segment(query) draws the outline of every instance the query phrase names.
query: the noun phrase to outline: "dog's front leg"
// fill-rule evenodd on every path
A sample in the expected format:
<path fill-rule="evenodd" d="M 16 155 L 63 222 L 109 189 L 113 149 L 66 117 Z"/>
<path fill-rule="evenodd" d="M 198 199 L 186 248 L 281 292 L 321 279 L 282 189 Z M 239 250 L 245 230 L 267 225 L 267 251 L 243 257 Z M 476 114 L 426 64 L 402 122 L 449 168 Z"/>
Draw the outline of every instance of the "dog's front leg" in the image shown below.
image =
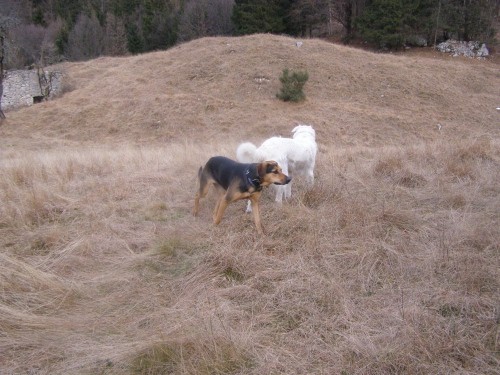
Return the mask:
<path fill-rule="evenodd" d="M 213 217 L 213 221 L 215 222 L 217 215 L 221 200 L 222 198 L 223 200 L 223 196 L 221 196 L 217 201 L 215 207 L 214 206 Z"/>
<path fill-rule="evenodd" d="M 286 190 L 286 185 L 284 186 L 277 186 L 275 185 L 273 186 L 276 192 L 276 196 L 275 201 L 279 204 L 281 204 L 283 199 L 283 197 L 284 195 L 286 199 L 285 188 Z"/>
<path fill-rule="evenodd" d="M 306 182 L 309 188 L 313 186 L 314 184 L 314 175 L 313 171 L 308 171 L 307 177 L 306 178 Z"/>
<path fill-rule="evenodd" d="M 292 182 L 288 183 L 288 184 L 284 186 L 284 192 L 285 190 L 284 196 L 285 194 L 285 199 L 289 199 L 291 196 L 291 188 Z"/>
<path fill-rule="evenodd" d="M 255 194 L 251 196 L 249 202 L 251 201 L 252 203 L 252 209 L 254 220 L 256 227 L 257 231 L 260 235 L 264 235 L 264 234 L 261 223 L 259 202 L 260 194 L 261 193 L 255 193 Z"/>
<path fill-rule="evenodd" d="M 219 224 L 228 205 L 229 204 L 228 199 L 226 195 L 223 195 L 218 202 L 215 208 L 214 213 L 213 220 L 215 225 Z"/>

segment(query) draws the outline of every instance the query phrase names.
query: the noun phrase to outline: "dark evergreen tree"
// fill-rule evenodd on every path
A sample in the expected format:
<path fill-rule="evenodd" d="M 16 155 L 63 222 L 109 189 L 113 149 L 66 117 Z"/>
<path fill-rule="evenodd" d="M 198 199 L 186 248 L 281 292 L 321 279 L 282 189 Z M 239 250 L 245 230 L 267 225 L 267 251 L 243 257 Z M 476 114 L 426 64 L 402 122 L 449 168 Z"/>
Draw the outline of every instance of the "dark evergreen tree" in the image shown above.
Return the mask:
<path fill-rule="evenodd" d="M 175 38 L 172 38 L 171 33 L 174 27 L 171 17 L 171 10 L 167 1 L 155 0 L 143 0 L 143 7 L 141 8 L 142 28 L 146 50 L 155 50 L 164 49 L 173 44 L 172 41 L 175 42 Z"/>
<path fill-rule="evenodd" d="M 234 5 L 232 18 L 235 28 L 236 34 L 240 35 L 256 33 L 280 33 L 284 32 L 286 28 L 285 23 L 285 11 L 281 5 L 281 0 L 236 0 Z"/>
<path fill-rule="evenodd" d="M 65 48 L 66 44 L 67 46 L 69 33 L 67 27 L 62 27 L 59 31 L 54 42 L 57 49 L 57 51 L 60 55 L 64 55 Z"/>
<path fill-rule="evenodd" d="M 410 38 L 412 39 L 416 36 L 422 36 L 429 42 L 434 28 L 434 10 L 437 5 L 434 0 L 374 0 L 367 7 L 362 15 L 356 19 L 356 25 L 361 36 L 371 43 L 382 48 L 398 48 L 404 45 Z"/>
<path fill-rule="evenodd" d="M 374 0 L 357 20 L 356 24 L 360 35 L 368 41 L 380 47 L 395 48 L 401 47 L 411 36 L 420 35 L 424 36 L 428 41 L 446 39 L 473 40 L 488 41 L 494 38 L 494 16 L 498 11 L 499 3 L 494 0 L 440 0 L 436 1 L 428 0 Z"/>
<path fill-rule="evenodd" d="M 141 1 L 142 0 L 110 0 L 110 10 L 116 15 L 122 17 L 128 15 L 132 15 L 139 6 Z"/>
<path fill-rule="evenodd" d="M 430 43 L 435 27 L 435 22 L 436 0 L 415 0 L 413 1 L 406 1 L 404 5 L 403 29 L 404 33 L 405 41 L 408 41 L 408 37 L 414 36 L 416 35 L 424 37 Z"/>
<path fill-rule="evenodd" d="M 402 46 L 404 41 L 403 30 L 404 20 L 403 22 L 404 10 L 403 5 L 401 0 L 374 0 L 366 9 L 364 14 L 358 18 L 356 24 L 361 36 L 369 42 L 382 48 L 396 48 Z"/>
<path fill-rule="evenodd" d="M 46 27 L 48 25 L 47 24 L 44 17 L 43 10 L 41 7 L 35 7 L 33 10 L 32 20 L 35 25 L 38 25 Z"/>
<path fill-rule="evenodd" d="M 55 0 L 54 6 L 56 15 L 62 19 L 69 24 L 70 28 L 75 24 L 80 13 L 85 9 L 87 5 L 85 1 L 77 0 Z"/>
<path fill-rule="evenodd" d="M 134 54 L 136 54 L 140 53 L 144 51 L 144 43 L 140 35 L 136 26 L 132 24 L 131 24 L 127 26 L 127 45 L 128 51 Z"/>
<path fill-rule="evenodd" d="M 493 27 L 495 14 L 498 14 L 499 2 L 494 0 L 441 0 L 441 16 L 438 25 L 443 32 L 443 39 L 452 38 L 467 41 L 477 39 L 484 41 L 494 38 L 494 29 Z"/>
<path fill-rule="evenodd" d="M 328 23 L 329 15 L 331 7 L 330 0 L 296 0 L 291 5 L 289 11 L 290 19 L 301 36 L 312 36 L 312 32 L 314 28 L 319 28 L 323 27 Z"/>

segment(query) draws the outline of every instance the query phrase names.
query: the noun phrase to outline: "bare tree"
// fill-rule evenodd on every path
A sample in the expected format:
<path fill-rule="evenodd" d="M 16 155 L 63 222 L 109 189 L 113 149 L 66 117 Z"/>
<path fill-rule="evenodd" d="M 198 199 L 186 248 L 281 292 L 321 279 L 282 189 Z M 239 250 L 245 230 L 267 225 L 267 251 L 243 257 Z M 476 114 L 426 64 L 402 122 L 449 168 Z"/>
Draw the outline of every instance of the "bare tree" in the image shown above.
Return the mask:
<path fill-rule="evenodd" d="M 31 24 L 22 24 L 9 30 L 9 37 L 13 44 L 10 57 L 17 67 L 33 65 L 41 63 L 43 52 L 46 31 L 44 27 Z"/>
<path fill-rule="evenodd" d="M 440 20 L 441 6 L 441 0 L 438 0 L 438 7 L 436 17 L 436 24 L 434 36 L 434 44 L 433 42 L 434 48 L 435 48 L 437 44 L 437 37 L 439 25 Z"/>
<path fill-rule="evenodd" d="M 185 3 L 184 11 L 180 21 L 179 30 L 179 39 L 182 41 L 190 40 L 208 35 L 208 19 L 207 14 L 208 0 L 192 0 Z"/>
<path fill-rule="evenodd" d="M 347 42 L 352 38 L 353 32 L 354 19 L 362 13 L 367 0 L 296 0 L 291 7 L 289 15 L 291 20 L 295 27 L 304 35 L 310 36 L 314 33 L 326 33 L 331 36 L 333 33 L 333 26 L 337 24 L 341 25 L 344 31 L 343 39 Z"/>
<path fill-rule="evenodd" d="M 313 30 L 323 28 L 327 23 L 330 17 L 331 0 L 296 0 L 290 10 L 290 17 L 292 21 L 300 31 L 303 36 L 313 36 Z"/>
<path fill-rule="evenodd" d="M 179 27 L 179 40 L 185 41 L 205 36 L 224 35 L 228 35 L 232 33 L 233 29 L 233 25 L 231 19 L 232 12 L 234 4 L 234 0 L 189 0 L 185 4 Z"/>
<path fill-rule="evenodd" d="M 363 13 L 364 8 L 368 0 L 329 0 L 329 13 L 332 20 L 343 26 L 344 32 L 343 41 L 348 42 L 352 38 L 354 30 L 354 20 Z"/>
<path fill-rule="evenodd" d="M 52 64 L 59 61 L 60 57 L 55 46 L 55 41 L 58 33 L 62 27 L 62 22 L 58 20 L 51 23 L 46 27 L 32 24 L 20 23 L 10 27 L 5 34 L 7 38 L 5 55 L 7 68 L 20 68 L 33 65 L 42 65 Z"/>
<path fill-rule="evenodd" d="M 127 50 L 127 38 L 126 31 L 123 20 L 109 12 L 106 15 L 105 35 L 104 42 L 104 52 L 106 55 L 115 56 L 126 55 L 128 51 Z"/>
<path fill-rule="evenodd" d="M 86 60 L 98 57 L 104 52 L 104 32 L 95 14 L 90 17 L 82 13 L 78 17 L 75 26 L 69 34 L 67 47 L 68 57 L 73 60 Z"/>
<path fill-rule="evenodd" d="M 25 17 L 28 4 L 26 0 L 14 1 L 4 0 L 0 0 L 0 120 L 5 118 L 1 105 L 3 92 L 4 65 L 6 58 L 6 36 L 9 29 L 20 24 Z"/>
<path fill-rule="evenodd" d="M 2 28 L 0 26 L 0 120 L 5 118 L 5 116 L 2 110 L 1 101 L 2 101 L 3 91 L 3 83 L 4 69 L 3 65 L 4 55 L 4 40 L 5 40 L 4 36 L 4 32 Z"/>
<path fill-rule="evenodd" d="M 232 14 L 235 1 L 233 0 L 209 0 L 207 14 L 209 22 L 209 31 L 210 35 L 231 35 L 234 30 L 234 26 L 231 19 Z"/>
<path fill-rule="evenodd" d="M 5 23 L 6 19 L 16 20 L 16 24 L 22 21 L 29 21 L 31 18 L 31 5 L 29 0 L 18 0 L 14 1 L 10 0 L 0 0 L 0 17 L 4 26 L 12 26 Z M 4 29 L 4 33 L 8 30 Z"/>

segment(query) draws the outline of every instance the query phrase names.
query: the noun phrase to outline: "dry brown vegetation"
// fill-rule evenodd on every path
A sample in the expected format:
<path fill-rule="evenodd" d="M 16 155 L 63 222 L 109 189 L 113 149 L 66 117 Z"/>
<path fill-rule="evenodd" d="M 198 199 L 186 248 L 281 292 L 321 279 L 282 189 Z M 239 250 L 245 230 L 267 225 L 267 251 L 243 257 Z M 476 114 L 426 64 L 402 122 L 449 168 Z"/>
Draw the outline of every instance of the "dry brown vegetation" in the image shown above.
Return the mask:
<path fill-rule="evenodd" d="M 59 99 L 10 113 L 0 127 L 0 374 L 497 374 L 500 363 L 500 235 L 500 183 L 499 113 L 500 84 L 498 65 L 485 61 L 375 54 L 309 39 L 298 49 L 291 38 L 268 35 L 257 35 L 239 38 L 205 38 L 166 51 L 124 58 L 106 58 L 58 66 L 67 75 L 67 92 Z M 292 199 L 278 208 L 270 194 L 263 194 L 262 219 L 267 234 L 263 239 L 256 235 L 251 215 L 244 214 L 244 201 L 229 207 L 219 227 L 210 223 L 215 196 L 209 195 L 197 220 L 191 216 L 197 169 L 212 154 L 233 156 L 240 141 L 260 142 L 271 135 L 288 136 L 295 122 L 310 123 L 317 129 L 319 148 L 315 186 L 308 191 L 301 181 L 295 181 Z M 279 89 L 279 76 L 285 68 L 307 70 L 310 78 L 305 87 L 306 101 L 299 104 L 281 103 L 275 96 Z"/>

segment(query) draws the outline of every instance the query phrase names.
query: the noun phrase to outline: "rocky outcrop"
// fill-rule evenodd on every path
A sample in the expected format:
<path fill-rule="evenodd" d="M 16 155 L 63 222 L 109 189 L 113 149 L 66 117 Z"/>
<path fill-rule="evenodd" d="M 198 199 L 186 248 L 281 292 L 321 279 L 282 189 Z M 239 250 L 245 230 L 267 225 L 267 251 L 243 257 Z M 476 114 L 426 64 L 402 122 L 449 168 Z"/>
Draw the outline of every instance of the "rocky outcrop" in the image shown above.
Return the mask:
<path fill-rule="evenodd" d="M 485 44 L 482 44 L 477 41 L 468 41 L 470 42 L 452 40 L 448 40 L 437 45 L 436 49 L 441 52 L 452 54 L 454 56 L 463 56 L 475 58 L 484 58 L 489 56 L 489 52 Z"/>

